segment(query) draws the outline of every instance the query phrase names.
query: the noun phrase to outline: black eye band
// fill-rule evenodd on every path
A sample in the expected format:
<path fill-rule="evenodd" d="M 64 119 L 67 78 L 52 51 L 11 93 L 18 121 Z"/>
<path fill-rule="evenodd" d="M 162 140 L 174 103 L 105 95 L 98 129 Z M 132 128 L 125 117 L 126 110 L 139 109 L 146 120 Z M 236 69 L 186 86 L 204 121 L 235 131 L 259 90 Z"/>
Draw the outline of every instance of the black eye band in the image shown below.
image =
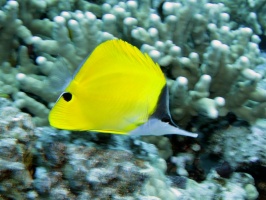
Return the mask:
<path fill-rule="evenodd" d="M 67 92 L 68 93 L 63 93 L 62 96 L 63 97 L 65 101 L 69 102 L 72 98 L 72 94 Z"/>

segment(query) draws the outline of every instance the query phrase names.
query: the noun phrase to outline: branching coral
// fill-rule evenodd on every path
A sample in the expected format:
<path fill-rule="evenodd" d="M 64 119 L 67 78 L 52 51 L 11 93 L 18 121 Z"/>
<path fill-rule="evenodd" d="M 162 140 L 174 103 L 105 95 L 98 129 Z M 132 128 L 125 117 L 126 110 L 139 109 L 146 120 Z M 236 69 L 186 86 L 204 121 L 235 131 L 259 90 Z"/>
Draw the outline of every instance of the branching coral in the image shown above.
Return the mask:
<path fill-rule="evenodd" d="M 249 27 L 252 28 L 255 33 L 260 35 L 265 34 L 265 29 L 266 25 L 265 22 L 265 18 L 266 2 L 258 0 L 251 0 L 243 1 L 239 0 L 234 2 L 226 0 L 211 0 L 211 2 L 218 3 L 223 3 L 226 7 L 226 11 L 231 14 L 232 19 L 236 22 L 233 26 L 237 26 L 237 24 L 241 24 Z"/>
<path fill-rule="evenodd" d="M 264 75 L 264 72 L 256 72 L 254 68 L 265 60 L 260 55 L 258 44 L 260 40 L 255 29 L 239 27 L 230 18 L 227 7 L 222 4 L 210 3 L 206 0 L 172 1 L 151 4 L 150 0 L 140 1 L 108 1 L 99 5 L 80 0 L 66 4 L 62 1 L 46 1 L 38 4 L 34 1 L 9 1 L 4 4 L 0 14 L 1 18 L 2 38 L 6 38 L 0 48 L 5 50 L 0 59 L 4 66 L 18 66 L 9 70 L 12 75 L 9 79 L 1 77 L 1 85 L 12 84 L 15 89 L 1 92 L 10 94 L 16 102 L 20 99 L 36 101 L 35 106 L 42 104 L 46 109 L 38 109 L 34 111 L 28 106 L 32 103 L 16 103 L 17 107 L 26 109 L 35 116 L 37 125 L 43 125 L 47 123 L 45 117 L 52 102 L 54 102 L 57 95 L 56 91 L 52 90 L 49 82 L 57 76 L 59 66 L 67 66 L 72 73 L 77 67 L 97 45 L 103 41 L 114 38 L 122 38 L 139 47 L 143 52 L 147 52 L 154 60 L 160 64 L 167 76 L 170 89 L 170 105 L 173 119 L 181 125 L 185 126 L 192 116 L 203 115 L 213 119 L 233 111 L 237 116 L 253 123 L 256 119 L 265 117 L 266 92 L 262 89 L 258 89 L 257 84 Z M 23 91 L 25 95 L 18 95 L 19 91 Z M 6 23 L 6 19 L 9 19 L 11 26 Z"/>

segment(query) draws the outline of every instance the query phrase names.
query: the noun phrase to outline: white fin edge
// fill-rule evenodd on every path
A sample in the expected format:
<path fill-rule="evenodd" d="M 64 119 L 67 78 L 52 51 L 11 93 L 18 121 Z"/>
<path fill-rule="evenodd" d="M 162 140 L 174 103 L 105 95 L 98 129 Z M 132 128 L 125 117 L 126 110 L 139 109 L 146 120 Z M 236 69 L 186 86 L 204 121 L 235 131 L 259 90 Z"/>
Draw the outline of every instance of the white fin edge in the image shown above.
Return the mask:
<path fill-rule="evenodd" d="M 146 123 L 140 126 L 129 133 L 129 135 L 136 136 L 140 136 L 153 135 L 158 136 L 163 135 L 174 134 L 179 135 L 193 137 L 195 138 L 199 135 L 196 133 L 192 133 L 173 126 L 168 123 L 162 121 L 156 118 L 150 118 Z"/>

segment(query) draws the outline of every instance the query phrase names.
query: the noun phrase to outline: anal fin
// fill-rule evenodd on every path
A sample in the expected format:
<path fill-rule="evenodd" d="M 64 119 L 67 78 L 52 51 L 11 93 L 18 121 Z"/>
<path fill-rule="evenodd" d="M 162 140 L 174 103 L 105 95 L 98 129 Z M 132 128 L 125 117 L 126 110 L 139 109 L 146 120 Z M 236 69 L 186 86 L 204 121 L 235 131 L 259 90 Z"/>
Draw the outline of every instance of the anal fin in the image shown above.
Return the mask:
<path fill-rule="evenodd" d="M 160 120 L 155 118 L 151 118 L 144 124 L 135 129 L 128 134 L 136 136 L 153 135 L 158 136 L 162 135 L 173 134 L 185 136 L 194 137 L 194 138 L 198 136 L 198 134 L 189 132 L 181 129 L 177 127 L 170 125 L 169 123 L 163 122 Z"/>

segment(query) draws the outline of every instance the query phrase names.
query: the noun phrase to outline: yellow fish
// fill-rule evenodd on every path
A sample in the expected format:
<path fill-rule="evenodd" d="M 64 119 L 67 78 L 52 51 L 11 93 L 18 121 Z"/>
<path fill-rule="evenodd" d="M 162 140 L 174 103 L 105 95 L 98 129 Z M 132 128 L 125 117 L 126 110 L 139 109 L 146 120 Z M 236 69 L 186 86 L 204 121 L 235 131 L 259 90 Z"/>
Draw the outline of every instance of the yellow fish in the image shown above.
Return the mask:
<path fill-rule="evenodd" d="M 196 137 L 197 134 L 184 131 L 161 120 L 164 119 L 171 119 L 168 106 L 168 94 L 165 77 L 158 64 L 154 62 L 147 54 L 143 54 L 139 49 L 121 40 L 109 40 L 99 45 L 85 61 L 78 70 L 53 107 L 49 115 L 49 121 L 52 126 L 60 129 L 73 130 L 102 132 L 120 134 L 145 135 L 156 135 L 175 134 Z"/>

